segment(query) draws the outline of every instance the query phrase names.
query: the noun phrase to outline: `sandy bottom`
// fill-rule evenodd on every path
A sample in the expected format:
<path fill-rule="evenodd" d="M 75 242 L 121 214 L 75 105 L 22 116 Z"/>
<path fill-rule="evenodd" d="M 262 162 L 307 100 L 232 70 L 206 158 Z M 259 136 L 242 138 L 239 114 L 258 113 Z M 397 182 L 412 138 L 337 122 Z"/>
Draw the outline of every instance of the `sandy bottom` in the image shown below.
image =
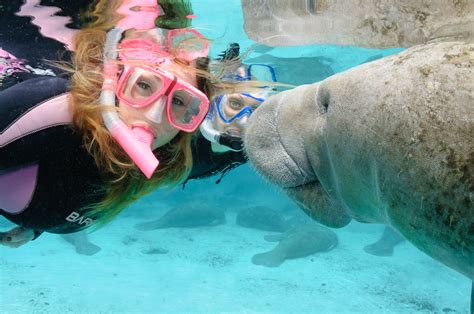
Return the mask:
<path fill-rule="evenodd" d="M 186 190 L 152 195 L 136 203 L 108 226 L 90 235 L 91 241 L 100 246 L 102 250 L 93 256 L 78 255 L 72 246 L 57 235 L 45 234 L 35 241 L 18 249 L 0 248 L 0 313 L 56 313 L 79 312 L 98 313 L 219 312 L 352 313 L 468 313 L 471 281 L 433 260 L 406 242 L 397 246 L 393 257 L 376 257 L 363 252 L 363 246 L 372 243 L 380 236 L 383 226 L 354 223 L 337 231 L 340 244 L 330 252 L 320 253 L 304 258 L 285 261 L 278 269 L 252 265 L 251 260 L 252 255 L 273 249 L 275 243 L 266 242 L 263 238 L 268 232 L 240 227 L 235 222 L 236 212 L 241 207 L 266 204 L 284 212 L 289 217 L 299 213 L 292 203 L 273 189 L 254 179 L 250 183 L 245 169 L 224 179 L 223 184 L 213 185 L 214 179 L 188 183 Z M 135 224 L 157 218 L 173 205 L 194 201 L 211 203 L 226 209 L 227 222 L 223 225 L 190 229 L 165 229 L 145 232 L 134 229 Z M 0 223 L 2 231 L 8 226 L 4 223 Z"/>

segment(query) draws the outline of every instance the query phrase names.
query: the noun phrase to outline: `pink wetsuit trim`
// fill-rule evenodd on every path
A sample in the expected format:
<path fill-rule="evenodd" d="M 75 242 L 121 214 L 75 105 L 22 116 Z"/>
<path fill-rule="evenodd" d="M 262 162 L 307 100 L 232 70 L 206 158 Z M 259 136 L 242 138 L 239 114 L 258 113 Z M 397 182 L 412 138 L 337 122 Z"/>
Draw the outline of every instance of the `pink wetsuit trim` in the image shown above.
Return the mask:
<path fill-rule="evenodd" d="M 7 128 L 5 132 L 0 133 L 0 148 L 18 139 L 28 135 L 53 126 L 60 125 L 70 124 L 72 119 L 72 115 L 69 109 L 69 94 L 63 94 L 46 101 L 36 106 L 24 114 L 17 120 Z M 29 204 L 33 196 L 37 181 L 38 165 L 34 164 L 0 175 L 0 209 L 13 214 L 17 214 L 23 211 Z"/>
<path fill-rule="evenodd" d="M 37 181 L 38 165 L 30 165 L 19 170 L 13 171 L 6 174 L 0 175 L 0 209 L 12 214 L 19 214 L 28 206 L 33 196 Z"/>
<path fill-rule="evenodd" d="M 18 139 L 35 132 L 54 126 L 59 125 L 70 124 L 72 120 L 72 114 L 69 108 L 69 94 L 64 94 L 48 100 L 36 106 L 23 115 L 11 125 L 2 133 L 0 133 L 0 148 Z"/>

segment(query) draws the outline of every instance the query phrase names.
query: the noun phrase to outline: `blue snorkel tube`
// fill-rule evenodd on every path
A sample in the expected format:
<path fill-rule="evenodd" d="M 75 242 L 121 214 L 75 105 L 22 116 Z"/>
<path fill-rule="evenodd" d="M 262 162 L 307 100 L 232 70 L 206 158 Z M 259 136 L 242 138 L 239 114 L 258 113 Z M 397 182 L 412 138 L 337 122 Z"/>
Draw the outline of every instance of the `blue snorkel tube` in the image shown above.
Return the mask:
<path fill-rule="evenodd" d="M 243 148 L 242 137 L 221 132 L 217 130 L 212 126 L 213 118 L 215 114 L 216 108 L 216 101 L 219 97 L 223 97 L 220 95 L 211 100 L 209 111 L 201 125 L 200 130 L 202 134 L 206 139 L 212 143 L 216 143 L 220 145 L 226 146 L 235 151 L 241 151 Z M 240 47 L 238 43 L 231 43 L 227 49 L 220 56 L 219 62 L 223 62 L 228 61 L 239 57 L 240 51 Z"/>

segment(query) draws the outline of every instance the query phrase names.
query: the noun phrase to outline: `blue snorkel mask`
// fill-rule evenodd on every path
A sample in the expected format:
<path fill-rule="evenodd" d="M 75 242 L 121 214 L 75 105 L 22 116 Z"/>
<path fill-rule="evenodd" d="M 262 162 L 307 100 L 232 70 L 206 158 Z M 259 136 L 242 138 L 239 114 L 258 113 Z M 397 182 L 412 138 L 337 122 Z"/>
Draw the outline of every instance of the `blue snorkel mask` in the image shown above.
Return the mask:
<path fill-rule="evenodd" d="M 255 109 L 268 97 L 272 90 L 269 86 L 261 86 L 262 91 L 257 93 L 223 94 L 214 97 L 211 101 L 209 111 L 205 119 L 200 128 L 201 132 L 205 138 L 214 143 L 224 146 L 234 151 L 240 151 L 243 149 L 242 140 L 242 132 L 246 126 L 248 118 L 252 115 Z M 243 81 L 258 80 L 258 81 L 277 82 L 274 69 L 271 66 L 263 64 L 252 64 L 245 66 L 241 64 L 238 68 L 231 72 L 224 73 L 221 79 L 227 81 L 238 83 Z M 238 57 L 239 44 L 233 43 L 228 49 L 221 60 L 229 60 Z M 226 57 L 226 53 L 231 54 L 231 58 Z"/>
<path fill-rule="evenodd" d="M 216 112 L 220 120 L 224 123 L 229 124 L 235 121 L 235 120 L 250 116 L 256 108 L 258 104 L 262 103 L 267 97 L 258 97 L 248 93 L 245 93 L 238 95 L 240 97 L 234 97 L 236 96 L 222 94 L 214 98 L 209 113 L 214 114 L 214 110 Z M 251 105 L 245 104 L 247 100 L 252 100 L 255 105 Z"/>

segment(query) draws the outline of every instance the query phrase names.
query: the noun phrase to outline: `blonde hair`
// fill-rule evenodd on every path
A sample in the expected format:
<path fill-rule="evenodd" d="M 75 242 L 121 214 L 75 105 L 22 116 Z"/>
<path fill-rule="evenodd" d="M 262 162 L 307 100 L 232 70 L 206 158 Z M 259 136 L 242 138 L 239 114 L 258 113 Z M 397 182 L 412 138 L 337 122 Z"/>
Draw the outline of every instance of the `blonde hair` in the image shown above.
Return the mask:
<path fill-rule="evenodd" d="M 98 227 L 109 221 L 135 200 L 159 187 L 178 185 L 186 178 L 192 167 L 191 138 L 193 134 L 180 132 L 177 136 L 167 144 L 153 151 L 160 161 L 160 165 L 153 175 L 148 181 L 110 134 L 103 123 L 101 108 L 99 100 L 103 79 L 102 73 L 103 61 L 103 50 L 107 32 L 112 29 L 120 17 L 114 14 L 122 1 L 116 0 L 102 0 L 97 5 L 92 13 L 93 21 L 76 35 L 75 40 L 76 51 L 73 56 L 72 82 L 71 86 L 73 121 L 74 127 L 82 133 L 84 145 L 95 161 L 107 183 L 103 188 L 106 196 L 101 202 L 91 205 L 92 211 L 90 216 L 98 218 Z M 198 84 L 209 95 L 211 86 L 206 82 L 210 75 L 206 70 L 196 69 Z"/>
<path fill-rule="evenodd" d="M 255 80 L 255 79 L 239 81 L 225 80 L 215 79 L 221 77 L 231 69 L 237 70 L 240 66 L 245 65 L 241 62 L 251 53 L 252 46 L 248 51 L 237 57 L 231 59 L 214 62 L 210 65 L 210 71 L 212 74 L 213 90 L 213 94 L 222 94 L 245 93 L 257 93 L 262 92 L 262 86 L 268 89 L 275 91 L 278 89 L 279 91 L 292 88 L 296 86 L 279 82 Z"/>

